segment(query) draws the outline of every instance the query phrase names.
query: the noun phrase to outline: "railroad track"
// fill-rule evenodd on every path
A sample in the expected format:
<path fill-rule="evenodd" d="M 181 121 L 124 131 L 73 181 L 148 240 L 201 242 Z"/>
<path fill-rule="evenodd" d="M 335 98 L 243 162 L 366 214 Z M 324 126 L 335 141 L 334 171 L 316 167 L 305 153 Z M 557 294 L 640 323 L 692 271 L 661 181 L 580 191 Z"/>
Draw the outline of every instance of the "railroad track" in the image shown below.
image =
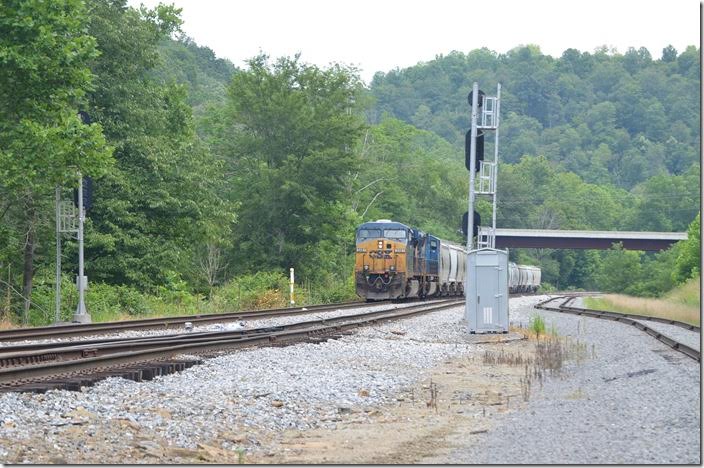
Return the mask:
<path fill-rule="evenodd" d="M 309 314 L 316 312 L 324 312 L 333 310 L 392 304 L 399 301 L 382 301 L 369 303 L 364 301 L 355 301 L 339 303 L 244 311 L 228 313 L 190 315 L 183 316 L 142 319 L 84 324 L 73 323 L 49 326 L 0 330 L 0 342 L 49 339 L 115 333 L 131 330 L 141 330 L 152 329 L 159 330 L 183 328 L 188 321 L 194 325 L 200 325 L 256 319 Z M 527 293 L 511 294 L 512 297 L 532 295 Z M 417 300 L 412 302 L 405 301 L 400 303 L 421 302 Z"/>
<path fill-rule="evenodd" d="M 90 342 L 36 344 L 32 349 L 23 345 L 3 348 L 0 357 L 0 391 L 45 391 L 51 388 L 80 389 L 80 387 L 109 376 L 120 376 L 138 381 L 146 380 L 199 363 L 200 359 L 182 359 L 179 355 L 211 356 L 220 352 L 256 346 L 282 346 L 305 341 L 315 343 L 338 338 L 361 326 L 412 317 L 421 314 L 447 309 L 462 304 L 465 299 L 451 299 L 430 303 L 425 303 L 402 308 L 387 308 L 375 311 L 324 319 L 311 320 L 275 327 L 217 332 L 185 333 L 176 335 L 119 339 L 97 340 Z"/>
<path fill-rule="evenodd" d="M 313 305 L 299 307 L 256 310 L 227 313 L 191 315 L 174 317 L 154 318 L 85 324 L 67 324 L 51 326 L 0 330 L 0 342 L 12 341 L 46 339 L 111 333 L 129 330 L 183 328 L 186 323 L 201 324 L 238 321 L 246 319 L 254 319 L 306 314 L 323 311 L 354 308 L 370 305 L 390 304 L 390 301 L 381 302 L 370 304 L 363 301 Z"/>
<path fill-rule="evenodd" d="M 652 336 L 673 349 L 678 351 L 701 363 L 701 351 L 677 341 L 646 325 L 641 321 L 649 321 L 663 323 L 676 326 L 699 333 L 701 328 L 684 322 L 636 314 L 630 314 L 576 307 L 569 305 L 576 299 L 577 295 L 567 295 L 550 298 L 537 304 L 535 308 L 551 311 L 576 315 L 586 316 L 609 320 L 616 321 L 633 326 Z M 550 303 L 559 300 L 563 300 L 557 307 L 549 305 Z"/>

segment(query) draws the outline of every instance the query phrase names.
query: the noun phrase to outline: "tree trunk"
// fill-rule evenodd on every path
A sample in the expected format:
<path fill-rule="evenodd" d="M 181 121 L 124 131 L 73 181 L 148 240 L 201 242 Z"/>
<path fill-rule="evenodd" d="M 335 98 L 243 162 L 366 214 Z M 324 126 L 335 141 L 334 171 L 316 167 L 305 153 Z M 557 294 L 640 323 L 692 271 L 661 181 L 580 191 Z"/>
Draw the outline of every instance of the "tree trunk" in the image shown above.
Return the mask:
<path fill-rule="evenodd" d="M 24 249 L 23 276 L 23 295 L 24 303 L 22 323 L 27 325 L 29 316 L 29 311 L 31 304 L 31 299 L 33 280 L 33 275 L 34 271 L 33 264 L 35 250 L 36 234 L 36 213 L 31 199 L 27 207 L 28 223 L 28 227 Z"/>

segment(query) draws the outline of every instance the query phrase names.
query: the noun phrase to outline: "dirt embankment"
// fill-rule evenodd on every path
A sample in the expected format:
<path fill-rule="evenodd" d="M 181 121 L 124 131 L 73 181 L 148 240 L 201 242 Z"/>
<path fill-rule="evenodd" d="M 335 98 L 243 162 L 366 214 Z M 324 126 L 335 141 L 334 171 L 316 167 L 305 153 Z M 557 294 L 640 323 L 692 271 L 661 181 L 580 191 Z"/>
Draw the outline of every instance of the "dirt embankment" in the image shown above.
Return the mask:
<path fill-rule="evenodd" d="M 366 411 L 353 409 L 351 414 L 342 414 L 335 430 L 288 431 L 274 441 L 267 454 L 247 456 L 247 463 L 278 463 L 303 464 L 307 463 L 402 464 L 420 463 L 426 458 L 444 454 L 454 447 L 471 444 L 473 435 L 491 430 L 495 414 L 519 409 L 529 395 L 530 380 L 536 386 L 536 381 L 526 376 L 527 368 L 523 363 L 534 356 L 534 344 L 523 340 L 482 345 L 483 350 L 470 357 L 447 361 L 427 374 L 426 378 L 398 396 L 395 403 L 381 408 Z M 471 460 L 456 460 L 456 463 L 471 463 Z"/>

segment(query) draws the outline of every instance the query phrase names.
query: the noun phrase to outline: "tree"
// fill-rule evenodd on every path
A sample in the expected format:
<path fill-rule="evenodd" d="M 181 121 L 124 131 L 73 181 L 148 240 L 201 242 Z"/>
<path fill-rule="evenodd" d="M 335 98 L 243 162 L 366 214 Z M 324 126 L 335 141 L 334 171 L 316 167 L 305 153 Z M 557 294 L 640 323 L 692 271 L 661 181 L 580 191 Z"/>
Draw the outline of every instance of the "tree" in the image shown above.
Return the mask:
<path fill-rule="evenodd" d="M 236 72 L 228 89 L 230 125 L 220 140 L 231 140 L 228 146 L 217 150 L 224 158 L 234 199 L 241 204 L 240 219 L 234 231 L 234 241 L 230 264 L 239 272 L 271 268 L 286 269 L 294 265 L 309 280 L 315 280 L 321 263 L 333 263 L 350 245 L 350 233 L 356 221 L 343 198 L 347 178 L 356 171 L 358 160 L 352 151 L 363 132 L 363 122 L 354 107 L 361 90 L 361 84 L 354 70 L 337 65 L 324 69 L 302 63 L 299 58 L 281 58 L 272 64 L 264 54 L 248 60 L 248 69 Z"/>
<path fill-rule="evenodd" d="M 681 283 L 700 274 L 701 258 L 701 245 L 700 214 L 699 212 L 694 220 L 693 220 L 688 229 L 688 239 L 684 241 L 680 241 L 677 250 L 677 257 L 675 261 L 675 270 L 672 275 L 676 282 Z"/>
<path fill-rule="evenodd" d="M 137 285 L 152 290 L 175 274 L 186 277 L 191 285 L 208 289 L 207 280 L 202 277 L 198 258 L 203 246 L 209 243 L 219 245 L 227 240 L 235 211 L 218 195 L 224 184 L 220 165 L 195 135 L 190 106 L 186 102 L 186 90 L 184 86 L 159 81 L 152 72 L 160 62 L 158 44 L 169 37 L 180 25 L 179 10 L 161 5 L 153 10 L 127 8 L 125 0 L 96 0 L 91 3 L 89 30 L 103 53 L 90 64 L 97 77 L 95 89 L 89 94 L 89 112 L 103 125 L 106 137 L 115 147 L 116 167 L 96 183 L 95 205 L 89 222 L 86 249 L 88 274 L 97 280 L 117 284 Z"/>
<path fill-rule="evenodd" d="M 0 4 L 0 188 L 7 204 L 0 213 L 6 214 L 10 206 L 23 205 L 17 227 L 23 234 L 23 272 L 24 322 L 28 320 L 34 272 L 35 252 L 37 245 L 45 241 L 44 234 L 38 235 L 38 225 L 47 209 L 50 213 L 55 185 L 77 184 L 78 174 L 98 176 L 111 164 L 111 152 L 105 141 L 100 124 L 84 125 L 77 114 L 85 102 L 85 94 L 92 88 L 93 77 L 87 64 L 98 55 L 94 38 L 86 34 L 87 14 L 84 4 L 78 0 L 63 0 L 52 2 L 10 0 Z"/>
<path fill-rule="evenodd" d="M 670 63 L 675 61 L 677 58 L 677 50 L 671 45 L 666 46 L 668 47 L 663 48 L 662 53 L 662 61 Z"/>
<path fill-rule="evenodd" d="M 639 289 L 639 283 L 641 280 L 641 258 L 642 252 L 625 250 L 619 242 L 605 253 L 596 276 L 596 282 L 599 290 L 611 292 L 622 292 L 626 293 Z"/>

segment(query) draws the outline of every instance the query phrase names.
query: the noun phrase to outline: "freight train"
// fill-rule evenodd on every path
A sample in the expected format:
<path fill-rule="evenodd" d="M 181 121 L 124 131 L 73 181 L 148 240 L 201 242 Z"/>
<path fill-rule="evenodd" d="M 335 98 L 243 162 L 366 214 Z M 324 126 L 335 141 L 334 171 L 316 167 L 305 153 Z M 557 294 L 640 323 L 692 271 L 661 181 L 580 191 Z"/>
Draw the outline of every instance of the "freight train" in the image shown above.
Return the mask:
<path fill-rule="evenodd" d="M 433 297 L 459 295 L 464 294 L 466 259 L 467 252 L 465 248 L 432 235 L 398 222 L 383 219 L 378 221 L 364 223 L 356 229 L 355 281 L 357 294 L 369 301 L 421 297 Z M 509 292 L 535 292 L 540 284 L 540 268 L 509 263 Z"/>

